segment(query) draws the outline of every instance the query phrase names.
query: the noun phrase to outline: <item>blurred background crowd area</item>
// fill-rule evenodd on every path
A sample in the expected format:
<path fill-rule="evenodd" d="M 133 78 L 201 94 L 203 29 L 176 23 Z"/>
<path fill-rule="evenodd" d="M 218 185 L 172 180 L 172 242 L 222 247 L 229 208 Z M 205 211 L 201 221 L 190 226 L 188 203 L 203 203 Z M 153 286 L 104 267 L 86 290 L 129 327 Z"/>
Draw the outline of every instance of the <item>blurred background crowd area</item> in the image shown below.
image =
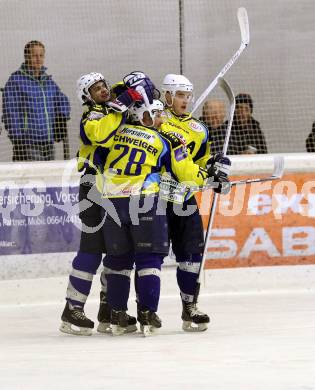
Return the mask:
<path fill-rule="evenodd" d="M 18 0 L 2 0 L 0 4 L 0 38 L 2 51 L 0 73 L 0 87 L 4 87 L 11 74 L 18 69 L 23 61 L 23 51 L 25 43 L 32 40 L 38 40 L 44 43 L 46 51 L 45 66 L 64 94 L 69 98 L 71 109 L 71 118 L 68 122 L 69 158 L 75 157 L 79 142 L 79 122 L 83 110 L 76 96 L 76 81 L 82 74 L 94 71 L 103 73 L 109 83 L 117 82 L 126 74 L 134 70 L 140 70 L 148 74 L 158 88 L 166 73 L 182 73 L 192 81 L 197 99 L 240 45 L 241 39 L 236 15 L 238 7 L 244 6 L 248 11 L 251 39 L 250 46 L 228 72 L 226 77 L 236 94 L 248 93 L 253 100 L 253 116 L 258 121 L 265 136 L 269 153 L 306 152 L 306 139 L 311 132 L 315 116 L 315 81 L 313 44 L 315 40 L 315 27 L 313 19 L 315 4 L 314 0 L 300 0 L 297 5 L 295 0 L 189 0 L 89 0 L 30 0 L 26 3 Z M 12 146 L 2 122 L 0 138 L 0 162 L 12 161 Z M 56 159 L 64 159 L 62 143 L 57 143 L 56 148 Z M 225 99 L 218 86 L 211 94 L 210 98 Z M 196 113 L 196 117 L 202 116 L 202 107 Z"/>

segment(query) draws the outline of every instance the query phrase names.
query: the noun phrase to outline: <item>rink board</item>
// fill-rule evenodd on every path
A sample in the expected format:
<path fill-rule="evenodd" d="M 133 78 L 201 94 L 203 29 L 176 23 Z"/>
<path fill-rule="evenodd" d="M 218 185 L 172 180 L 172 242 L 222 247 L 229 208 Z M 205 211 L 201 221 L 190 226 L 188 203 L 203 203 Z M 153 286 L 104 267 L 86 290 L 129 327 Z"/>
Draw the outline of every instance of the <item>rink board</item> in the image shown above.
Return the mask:
<path fill-rule="evenodd" d="M 234 187 L 231 193 L 225 196 L 221 196 L 218 203 L 213 228 L 207 247 L 207 257 L 206 268 L 244 267 L 259 266 L 282 265 L 315 264 L 315 173 L 295 173 L 286 175 L 278 181 L 250 184 L 252 185 Z M 204 227 L 207 227 L 209 205 L 211 201 L 212 193 L 199 194 L 200 209 L 203 216 Z M 232 178 L 236 180 L 243 179 L 249 176 L 240 176 Z"/>
<path fill-rule="evenodd" d="M 285 164 L 286 176 L 280 181 L 237 187 L 229 195 L 220 197 L 211 238 L 208 243 L 208 257 L 206 268 L 244 267 L 274 265 L 315 264 L 315 156 L 311 154 L 292 154 L 285 156 Z M 64 275 L 78 247 L 80 232 L 80 223 L 77 216 L 78 188 L 79 176 L 76 171 L 74 159 L 67 162 L 14 163 L 0 164 L 0 279 L 13 279 Z M 272 155 L 260 156 L 232 157 L 234 179 L 249 177 L 260 177 L 272 171 Z M 206 225 L 211 194 L 205 192 L 200 199 L 200 209 Z M 165 264 L 174 264 L 174 261 L 168 258 Z"/>

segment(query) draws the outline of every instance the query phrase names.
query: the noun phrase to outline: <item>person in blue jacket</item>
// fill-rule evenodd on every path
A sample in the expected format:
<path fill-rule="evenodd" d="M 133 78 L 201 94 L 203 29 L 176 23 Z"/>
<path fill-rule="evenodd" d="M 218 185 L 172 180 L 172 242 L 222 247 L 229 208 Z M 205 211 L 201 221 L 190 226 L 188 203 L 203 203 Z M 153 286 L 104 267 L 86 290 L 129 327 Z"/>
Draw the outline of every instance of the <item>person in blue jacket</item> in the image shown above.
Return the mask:
<path fill-rule="evenodd" d="M 25 61 L 18 70 L 11 74 L 4 88 L 3 95 L 3 121 L 13 147 L 13 161 L 28 161 L 53 160 L 55 154 L 54 143 L 60 135 L 60 129 L 65 129 L 66 121 L 70 119 L 70 106 L 69 99 L 61 91 L 57 84 L 53 81 L 52 76 L 47 74 L 44 66 L 45 50 L 43 43 L 36 41 L 30 41 L 25 45 L 24 52 L 24 57 Z"/>

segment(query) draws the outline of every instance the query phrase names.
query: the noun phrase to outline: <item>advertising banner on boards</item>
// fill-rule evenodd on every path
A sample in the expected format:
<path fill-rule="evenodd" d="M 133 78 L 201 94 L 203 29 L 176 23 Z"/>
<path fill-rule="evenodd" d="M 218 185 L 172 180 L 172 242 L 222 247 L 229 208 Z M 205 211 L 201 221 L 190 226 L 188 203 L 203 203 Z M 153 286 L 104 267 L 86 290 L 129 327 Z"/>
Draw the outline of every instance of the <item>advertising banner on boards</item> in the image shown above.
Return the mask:
<path fill-rule="evenodd" d="M 51 187 L 43 188 L 26 186 L 28 187 L 20 187 L 16 186 L 0 188 L 0 255 L 30 254 L 43 253 L 77 251 L 80 237 L 80 221 L 77 213 L 78 193 L 78 187 Z"/>
<path fill-rule="evenodd" d="M 206 268 L 248 267 L 254 266 L 309 264 L 315 264 L 315 174 L 309 173 L 297 173 L 284 176 L 281 180 L 234 187 L 230 194 L 220 197 L 216 212 L 213 229 L 207 247 L 207 257 Z M 208 221 L 208 212 L 211 200 L 211 193 L 198 194 L 200 209 L 203 215 L 204 227 Z M 246 177 L 238 177 L 233 180 L 243 179 Z"/>
<path fill-rule="evenodd" d="M 217 208 L 211 237 L 207 245 L 207 257 L 206 268 L 244 267 L 276 265 L 315 264 L 315 173 L 297 173 L 284 176 L 282 180 L 234 187 L 230 194 L 220 197 Z M 61 252 L 76 252 L 79 246 L 80 234 L 80 221 L 78 215 L 78 186 L 48 186 L 44 189 L 32 182 L 29 186 L 9 185 L 0 187 L 0 255 L 7 255 Z M 211 190 L 198 194 L 200 212 L 206 227 L 211 199 Z M 233 177 L 234 181 L 244 177 Z"/>

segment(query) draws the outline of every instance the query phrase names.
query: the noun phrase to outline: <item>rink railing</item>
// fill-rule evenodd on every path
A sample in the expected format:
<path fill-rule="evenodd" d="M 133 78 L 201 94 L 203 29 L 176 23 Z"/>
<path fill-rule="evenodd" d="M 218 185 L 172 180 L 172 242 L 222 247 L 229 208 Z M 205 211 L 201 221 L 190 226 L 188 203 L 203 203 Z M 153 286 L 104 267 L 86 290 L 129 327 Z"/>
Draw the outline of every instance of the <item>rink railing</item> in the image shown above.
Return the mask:
<path fill-rule="evenodd" d="M 246 190 L 240 189 L 236 197 L 234 192 L 230 198 L 221 197 L 214 226 L 215 230 L 209 242 L 207 268 L 220 268 L 299 264 L 313 264 L 315 260 L 315 181 L 315 154 L 291 154 L 283 155 L 285 159 L 285 176 L 281 183 L 275 183 L 270 187 L 259 187 L 263 192 L 257 195 L 257 187 L 249 186 Z M 49 206 L 51 201 L 62 203 L 66 199 L 71 200 L 74 205 L 77 195 L 79 175 L 76 171 L 76 163 L 74 159 L 66 162 L 62 161 L 30 163 L 10 163 L 0 164 L 0 280 L 58 276 L 67 274 L 71 261 L 78 246 L 79 230 L 72 225 L 77 221 L 70 218 L 64 218 Z M 273 171 L 273 156 L 269 155 L 231 156 L 233 177 L 250 177 L 254 175 L 269 174 Z M 274 214 L 273 194 L 275 186 L 280 186 L 289 180 L 296 190 L 282 194 L 287 209 L 280 209 L 280 214 Z M 20 204 L 23 192 L 31 194 L 41 203 L 32 205 L 41 208 L 43 214 L 26 218 Z M 301 198 L 301 188 L 305 183 L 309 183 L 308 194 Z M 206 201 L 201 206 L 206 221 L 209 202 L 205 197 Z M 167 259 L 165 264 L 174 264 L 173 260 Z M 237 210 L 238 204 L 243 203 L 242 209 Z M 8 207 L 8 198 L 12 204 Z"/>

